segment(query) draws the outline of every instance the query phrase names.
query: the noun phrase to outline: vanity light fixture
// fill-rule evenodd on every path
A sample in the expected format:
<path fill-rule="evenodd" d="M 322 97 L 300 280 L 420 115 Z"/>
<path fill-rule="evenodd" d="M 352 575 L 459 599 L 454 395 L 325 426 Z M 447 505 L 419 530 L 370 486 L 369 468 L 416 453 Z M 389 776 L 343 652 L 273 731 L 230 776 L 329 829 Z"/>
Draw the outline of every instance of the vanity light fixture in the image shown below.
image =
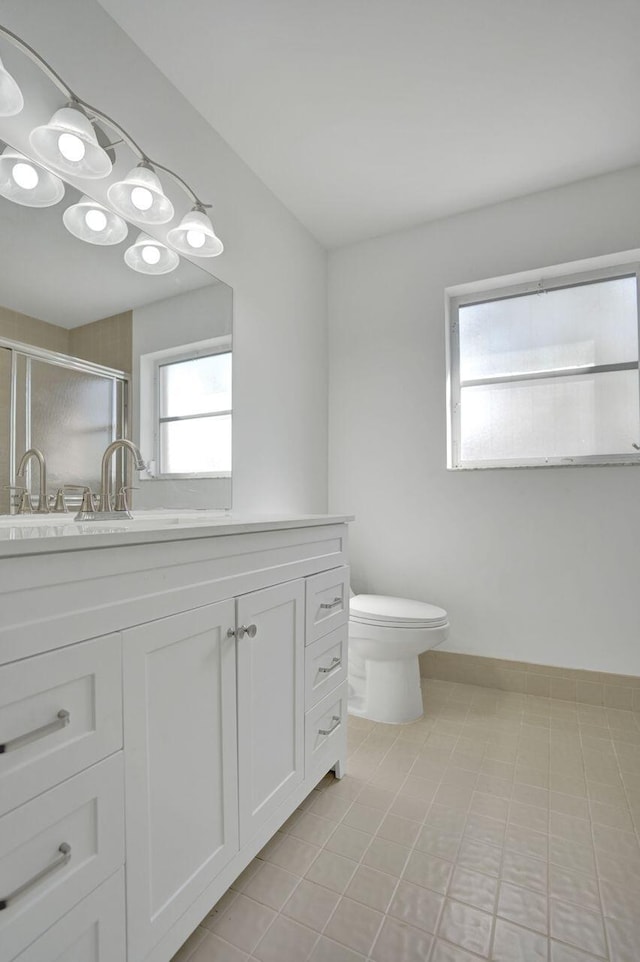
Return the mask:
<path fill-rule="evenodd" d="M 171 229 L 167 235 L 168 242 L 178 251 L 185 254 L 206 257 L 218 256 L 223 250 L 223 244 L 216 235 L 210 218 L 201 205 L 195 205 L 192 210 L 183 217 L 179 225 Z"/>
<path fill-rule="evenodd" d="M 64 96 L 67 104 L 55 112 L 48 123 L 34 128 L 29 138 L 32 149 L 53 170 L 87 179 L 103 178 L 111 174 L 114 148 L 124 143 L 139 160 L 138 165 L 122 180 L 111 185 L 107 192 L 109 202 L 119 214 L 143 224 L 156 225 L 168 223 L 174 215 L 173 203 L 165 194 L 156 171 L 160 170 L 169 175 L 187 195 L 193 207 L 176 228 L 169 232 L 170 243 L 178 250 L 191 256 L 211 257 L 222 253 L 223 244 L 215 234 L 210 218 L 204 211 L 212 205 L 202 202 L 189 185 L 171 169 L 149 158 L 127 131 L 107 114 L 82 100 L 32 47 L 5 27 L 0 26 L 0 35 L 35 63 Z M 149 273 L 165 273 L 177 266 L 179 259 L 173 250 L 151 238 L 145 243 L 162 251 L 155 266 L 141 259 L 138 239 L 125 253 L 125 260 L 134 269 Z M 0 61 L 0 116 L 10 116 L 22 110 L 24 101 L 19 86 Z M 96 204 L 93 219 L 96 226 L 108 212 L 108 208 Z M 75 235 L 96 244 L 95 237 L 84 236 L 83 230 Z M 111 142 L 105 130 L 116 134 L 116 139 Z M 74 221 L 71 213 L 65 222 L 72 233 L 67 220 Z M 117 243 L 112 240 L 97 243 Z M 96 237 L 102 231 L 94 230 Z"/>
<path fill-rule="evenodd" d="M 23 206 L 36 207 L 46 207 L 56 205 L 64 196 L 65 188 L 63 181 L 54 174 L 41 167 L 8 145 L 0 155 L 0 195 Z"/>
<path fill-rule="evenodd" d="M 0 116 L 12 116 L 16 115 L 22 111 L 24 104 L 23 96 L 19 86 L 10 73 L 6 70 L 0 58 Z"/>
<path fill-rule="evenodd" d="M 158 275 L 170 273 L 178 266 L 179 260 L 178 254 L 156 239 L 141 231 L 134 243 L 125 251 L 124 258 L 126 263 L 131 269 L 144 274 Z"/>
<path fill-rule="evenodd" d="M 63 214 L 63 221 L 65 226 L 70 233 L 82 241 L 102 246 L 115 245 L 125 239 L 128 233 L 128 225 L 120 216 L 101 204 L 84 195 L 79 201 L 66 209 Z"/>
<path fill-rule="evenodd" d="M 160 180 L 147 161 L 143 161 L 131 170 L 123 180 L 115 182 L 108 188 L 107 196 L 112 206 L 125 217 L 144 224 L 163 224 L 169 222 L 174 216 L 173 204 L 164 194 Z"/>
<path fill-rule="evenodd" d="M 103 178 L 111 173 L 112 163 L 106 151 L 99 144 L 95 130 L 90 120 L 79 107 L 71 104 L 56 111 L 48 124 L 36 127 L 30 134 L 29 139 L 31 146 L 38 156 L 51 167 L 61 172 L 89 179 Z"/>

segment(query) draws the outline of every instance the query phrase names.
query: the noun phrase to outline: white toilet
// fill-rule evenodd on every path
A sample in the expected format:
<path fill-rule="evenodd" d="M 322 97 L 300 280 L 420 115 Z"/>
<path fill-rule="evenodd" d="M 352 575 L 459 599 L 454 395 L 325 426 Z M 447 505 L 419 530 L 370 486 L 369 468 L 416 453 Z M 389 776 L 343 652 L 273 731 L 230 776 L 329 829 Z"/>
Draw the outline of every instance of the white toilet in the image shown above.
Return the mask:
<path fill-rule="evenodd" d="M 349 632 L 349 713 L 379 722 L 399 724 L 415 721 L 423 715 L 423 707 L 418 658 L 419 654 L 441 644 L 447 638 L 449 626 L 447 612 L 443 609 L 423 602 L 386 596 L 361 594 L 353 596 L 350 601 Z"/>

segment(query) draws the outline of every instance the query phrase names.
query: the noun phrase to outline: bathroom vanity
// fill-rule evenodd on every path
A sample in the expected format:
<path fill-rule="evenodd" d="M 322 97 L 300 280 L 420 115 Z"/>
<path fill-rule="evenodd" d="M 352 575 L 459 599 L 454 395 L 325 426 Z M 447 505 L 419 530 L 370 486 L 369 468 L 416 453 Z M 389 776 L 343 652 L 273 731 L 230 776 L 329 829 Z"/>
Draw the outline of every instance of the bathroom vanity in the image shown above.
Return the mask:
<path fill-rule="evenodd" d="M 0 961 L 167 962 L 222 894 L 330 768 L 341 776 L 346 751 L 348 574 L 346 517 L 313 516 L 263 520 L 196 512 L 140 512 L 133 521 L 77 524 L 62 516 L 0 519 Z"/>

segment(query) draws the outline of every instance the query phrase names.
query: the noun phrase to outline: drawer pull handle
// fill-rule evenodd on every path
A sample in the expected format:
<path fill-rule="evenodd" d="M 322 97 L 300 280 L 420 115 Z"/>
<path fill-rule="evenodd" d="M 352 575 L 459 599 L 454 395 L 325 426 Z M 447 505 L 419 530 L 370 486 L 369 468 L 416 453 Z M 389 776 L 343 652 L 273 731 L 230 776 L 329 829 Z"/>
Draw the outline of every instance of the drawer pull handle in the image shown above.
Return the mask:
<path fill-rule="evenodd" d="M 319 667 L 318 670 L 321 673 L 330 673 L 342 664 L 340 657 L 333 657 L 331 663 L 328 667 Z"/>
<path fill-rule="evenodd" d="M 63 709 L 58 712 L 55 720 L 31 731 L 0 744 L 0 755 L 19 748 L 58 730 L 63 728 L 70 723 L 70 715 L 69 711 Z"/>
<path fill-rule="evenodd" d="M 333 601 L 329 603 L 322 602 L 319 607 L 322 609 L 329 610 L 334 608 L 342 603 L 342 596 L 337 596 L 339 597 L 335 597 Z"/>
<path fill-rule="evenodd" d="M 67 843 L 63 841 L 58 848 L 59 855 L 51 864 L 37 873 L 30 879 L 17 888 L 8 895 L 0 899 L 0 911 L 6 909 L 11 902 L 32 887 L 55 871 L 68 863 L 71 858 L 71 846 Z"/>
<path fill-rule="evenodd" d="M 331 726 L 327 729 L 319 729 L 318 732 L 321 735 L 327 735 L 331 734 L 334 730 L 340 726 L 341 722 L 340 716 L 333 715 L 332 718 L 332 722 Z"/>

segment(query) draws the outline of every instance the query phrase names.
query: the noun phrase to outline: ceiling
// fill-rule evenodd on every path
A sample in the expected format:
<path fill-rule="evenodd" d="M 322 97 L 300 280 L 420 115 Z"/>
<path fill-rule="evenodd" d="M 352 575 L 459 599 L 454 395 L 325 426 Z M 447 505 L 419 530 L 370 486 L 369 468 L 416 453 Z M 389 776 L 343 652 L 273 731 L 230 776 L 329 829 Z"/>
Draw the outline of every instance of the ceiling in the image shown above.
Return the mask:
<path fill-rule="evenodd" d="M 629 0 L 254 0 L 99 0 L 105 9 L 278 197 L 323 244 L 332 247 L 627 166 L 640 162 L 640 124 L 638 101 L 640 86 L 640 2 Z"/>

